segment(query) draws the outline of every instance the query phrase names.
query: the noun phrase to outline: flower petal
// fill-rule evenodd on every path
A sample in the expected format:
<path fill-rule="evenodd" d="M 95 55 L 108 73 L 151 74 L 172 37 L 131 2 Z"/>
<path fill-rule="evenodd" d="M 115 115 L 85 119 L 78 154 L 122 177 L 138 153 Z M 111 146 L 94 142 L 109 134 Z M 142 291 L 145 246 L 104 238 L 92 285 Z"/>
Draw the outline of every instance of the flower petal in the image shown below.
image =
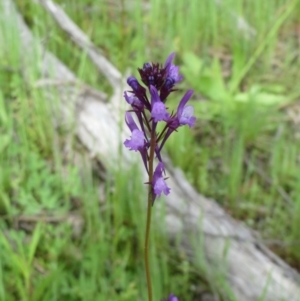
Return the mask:
<path fill-rule="evenodd" d="M 126 112 L 125 115 L 125 121 L 127 125 L 131 131 L 132 133 L 134 130 L 138 130 L 138 128 L 134 120 L 129 112 Z"/>
<path fill-rule="evenodd" d="M 162 178 L 158 178 L 153 187 L 155 195 L 159 197 L 160 197 L 162 192 L 166 195 L 168 195 L 170 193 L 170 189 L 167 185 L 164 179 L 161 177 Z"/>
<path fill-rule="evenodd" d="M 170 293 L 168 300 L 169 301 L 179 301 L 179 300 L 175 295 L 171 294 Z"/>
<path fill-rule="evenodd" d="M 124 145 L 131 150 L 133 150 L 135 151 L 143 149 L 145 145 L 145 136 L 143 131 L 139 130 L 134 120 L 129 112 L 126 112 L 125 117 L 125 121 L 132 133 L 131 139 L 129 139 L 125 140 Z"/>
<path fill-rule="evenodd" d="M 168 71 L 169 69 L 172 64 L 172 62 L 175 56 L 175 52 L 174 52 L 170 54 L 167 59 L 165 63 L 165 67 Z"/>
<path fill-rule="evenodd" d="M 170 189 L 167 185 L 163 177 L 164 165 L 162 162 L 159 162 L 154 172 L 153 177 L 152 188 L 153 186 L 154 197 L 158 196 L 159 197 L 163 192 L 166 196 L 167 195 L 170 193 Z"/>
<path fill-rule="evenodd" d="M 169 114 L 167 111 L 165 104 L 161 101 L 157 90 L 154 86 L 150 86 L 151 102 L 151 116 L 154 120 L 155 122 L 162 121 L 162 120 L 166 121 L 168 120 L 170 115 Z"/>
<path fill-rule="evenodd" d="M 145 141 L 144 134 L 142 131 L 135 129 L 134 131 L 133 129 L 132 135 L 130 141 L 129 139 L 125 140 L 124 145 L 131 150 L 137 151 L 142 149 L 145 145 Z"/>
<path fill-rule="evenodd" d="M 185 106 L 183 109 L 181 116 L 178 116 L 180 125 L 189 125 L 189 127 L 193 127 L 196 119 L 193 115 L 194 113 L 194 108 L 191 106 Z"/>
<path fill-rule="evenodd" d="M 141 86 L 137 79 L 133 76 L 129 76 L 131 77 L 128 77 L 127 82 L 129 86 L 134 90 L 132 91 L 138 92 L 143 91 L 146 89 L 142 86 Z"/>
<path fill-rule="evenodd" d="M 183 76 L 179 74 L 179 67 L 174 65 L 171 65 L 169 69 L 168 76 L 169 77 L 173 79 L 174 83 L 174 84 L 180 82 L 183 78 Z"/>
<path fill-rule="evenodd" d="M 151 116 L 154 120 L 155 122 L 162 121 L 167 121 L 169 118 L 169 114 L 166 109 L 165 105 L 161 102 L 158 102 L 154 104 L 151 111 Z"/>
<path fill-rule="evenodd" d="M 193 95 L 194 91 L 192 90 L 188 90 L 183 97 L 178 106 L 177 111 L 177 116 L 181 116 L 183 112 L 184 107 L 191 97 Z"/>
<path fill-rule="evenodd" d="M 175 65 L 172 63 L 175 56 L 175 53 L 171 53 L 168 57 L 165 63 L 166 73 L 166 78 L 172 79 L 173 83 L 174 84 L 180 82 L 183 78 L 183 76 L 181 75 L 179 75 L 179 67 Z"/>
<path fill-rule="evenodd" d="M 144 106 L 142 102 L 139 98 L 134 95 L 128 95 L 127 92 L 124 92 L 124 97 L 127 103 L 131 105 L 134 109 L 134 107 L 139 109 L 142 110 Z"/>

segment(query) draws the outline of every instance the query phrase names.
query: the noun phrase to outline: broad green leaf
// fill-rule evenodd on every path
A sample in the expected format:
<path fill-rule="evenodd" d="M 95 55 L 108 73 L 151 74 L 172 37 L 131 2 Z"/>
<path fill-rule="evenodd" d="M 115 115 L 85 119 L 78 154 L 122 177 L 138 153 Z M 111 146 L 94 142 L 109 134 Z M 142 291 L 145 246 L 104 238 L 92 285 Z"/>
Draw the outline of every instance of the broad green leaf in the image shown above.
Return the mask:
<path fill-rule="evenodd" d="M 185 67 L 189 70 L 187 71 L 190 72 L 191 76 L 199 76 L 201 70 L 203 66 L 203 61 L 197 56 L 193 53 L 191 52 L 187 52 L 183 55 L 183 59 Z"/>

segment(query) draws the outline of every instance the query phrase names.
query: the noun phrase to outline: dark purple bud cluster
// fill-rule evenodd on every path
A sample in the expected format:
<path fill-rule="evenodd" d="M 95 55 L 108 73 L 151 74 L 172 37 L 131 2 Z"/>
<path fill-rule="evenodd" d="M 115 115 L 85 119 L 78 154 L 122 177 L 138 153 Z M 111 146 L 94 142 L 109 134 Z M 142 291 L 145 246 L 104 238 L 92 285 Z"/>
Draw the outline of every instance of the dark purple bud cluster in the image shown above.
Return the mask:
<path fill-rule="evenodd" d="M 167 185 L 163 176 L 164 168 L 160 153 L 165 143 L 172 133 L 177 130 L 179 126 L 187 125 L 191 128 L 194 124 L 196 119 L 193 115 L 194 111 L 192 106 L 186 105 L 194 92 L 191 90 L 187 91 L 180 102 L 175 113 L 169 113 L 165 104 L 170 93 L 174 91 L 174 86 L 184 78 L 179 73 L 179 68 L 172 63 L 175 55 L 173 52 L 167 59 L 164 65 L 149 63 L 145 63 L 142 69 L 138 69 L 142 81 L 146 87 L 142 86 L 136 78 L 131 75 L 127 80 L 128 85 L 133 89 L 124 93 L 124 97 L 127 103 L 131 105 L 131 110 L 127 111 L 125 115 L 125 121 L 132 134 L 131 138 L 125 141 L 124 145 L 131 150 L 140 152 L 143 162 L 149 175 L 149 163 L 150 157 L 149 150 L 152 146 L 159 163 L 151 176 L 152 182 L 148 184 L 152 185 L 153 200 L 163 193 L 166 195 L 170 193 L 170 189 Z M 156 132 L 158 122 L 164 122 L 164 127 L 160 133 Z M 135 114 L 139 127 L 133 118 L 131 113 Z"/>

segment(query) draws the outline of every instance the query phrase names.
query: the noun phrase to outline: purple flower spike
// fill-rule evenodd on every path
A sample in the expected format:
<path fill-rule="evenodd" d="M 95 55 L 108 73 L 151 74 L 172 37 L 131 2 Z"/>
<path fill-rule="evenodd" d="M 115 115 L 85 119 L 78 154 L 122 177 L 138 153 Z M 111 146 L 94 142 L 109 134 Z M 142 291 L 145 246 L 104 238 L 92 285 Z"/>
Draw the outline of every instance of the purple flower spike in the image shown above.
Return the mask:
<path fill-rule="evenodd" d="M 161 152 L 166 142 L 173 132 L 177 131 L 180 126 L 187 125 L 190 127 L 194 126 L 196 120 L 193 107 L 187 104 L 193 93 L 191 89 L 184 95 L 179 104 L 176 112 L 172 113 L 168 111 L 166 104 L 167 99 L 171 93 L 177 90 L 174 86 L 184 78 L 179 73 L 179 67 L 173 64 L 175 53 L 171 53 L 168 57 L 164 64 L 149 62 L 144 63 L 142 67 L 137 69 L 140 75 L 141 83 L 136 77 L 132 76 L 128 77 L 127 82 L 132 90 L 124 92 L 124 97 L 126 101 L 131 107 L 127 112 L 125 116 L 126 123 L 130 129 L 131 135 L 130 139 L 125 140 L 124 144 L 129 150 L 138 151 L 141 155 L 144 165 L 149 177 L 148 183 L 152 191 L 152 202 L 163 193 L 166 195 L 170 193 L 170 189 L 167 185 L 163 176 L 164 172 L 164 167 Z M 179 301 L 175 296 L 171 295 L 167 301 Z M 153 173 L 154 159 L 157 159 L 159 162 Z M 159 132 L 155 131 L 158 127 L 161 131 Z M 159 127 L 160 122 L 165 123 Z"/>
<path fill-rule="evenodd" d="M 154 199 L 156 196 L 160 197 L 161 195 L 161 193 L 164 193 L 166 195 L 168 195 L 170 193 L 170 189 L 167 185 L 163 177 L 164 165 L 162 162 L 159 162 L 154 172 L 153 177 L 152 185 L 154 194 Z"/>
<path fill-rule="evenodd" d="M 126 123 L 130 129 L 132 133 L 131 139 L 129 140 L 125 140 L 124 145 L 131 150 L 138 151 L 138 150 L 141 151 L 145 146 L 145 139 L 143 131 L 140 131 L 137 126 L 130 113 L 126 112 L 125 119 Z"/>
<path fill-rule="evenodd" d="M 188 90 L 180 102 L 178 106 L 177 112 L 177 116 L 179 123 L 179 125 L 186 125 L 186 123 L 190 127 L 194 126 L 195 120 L 197 119 L 193 116 L 194 110 L 195 109 L 191 106 L 185 106 L 188 101 L 192 95 L 193 94 L 193 90 Z"/>
<path fill-rule="evenodd" d="M 150 86 L 151 100 L 151 108 L 152 106 L 151 112 L 151 116 L 154 120 L 155 122 L 162 121 L 166 121 L 168 120 L 170 116 L 166 109 L 166 107 L 164 103 L 160 100 L 158 93 L 155 87 L 154 86 Z"/>

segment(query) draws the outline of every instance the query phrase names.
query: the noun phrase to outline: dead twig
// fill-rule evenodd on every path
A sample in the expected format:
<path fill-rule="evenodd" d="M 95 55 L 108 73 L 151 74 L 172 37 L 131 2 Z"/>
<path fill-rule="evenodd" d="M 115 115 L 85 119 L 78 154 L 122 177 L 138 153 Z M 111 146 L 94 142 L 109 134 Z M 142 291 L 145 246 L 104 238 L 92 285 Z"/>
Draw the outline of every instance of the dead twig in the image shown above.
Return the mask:
<path fill-rule="evenodd" d="M 78 46 L 87 54 L 95 65 L 99 70 L 107 79 L 113 88 L 114 88 L 116 84 L 122 80 L 122 76 L 120 72 L 102 55 L 100 50 L 96 48 L 93 44 L 81 29 L 74 23 L 72 21 L 59 6 L 50 0 L 40 0 L 41 5 L 45 8 L 47 12 L 51 14 L 51 15 L 62 29 L 66 32 L 75 43 Z"/>

